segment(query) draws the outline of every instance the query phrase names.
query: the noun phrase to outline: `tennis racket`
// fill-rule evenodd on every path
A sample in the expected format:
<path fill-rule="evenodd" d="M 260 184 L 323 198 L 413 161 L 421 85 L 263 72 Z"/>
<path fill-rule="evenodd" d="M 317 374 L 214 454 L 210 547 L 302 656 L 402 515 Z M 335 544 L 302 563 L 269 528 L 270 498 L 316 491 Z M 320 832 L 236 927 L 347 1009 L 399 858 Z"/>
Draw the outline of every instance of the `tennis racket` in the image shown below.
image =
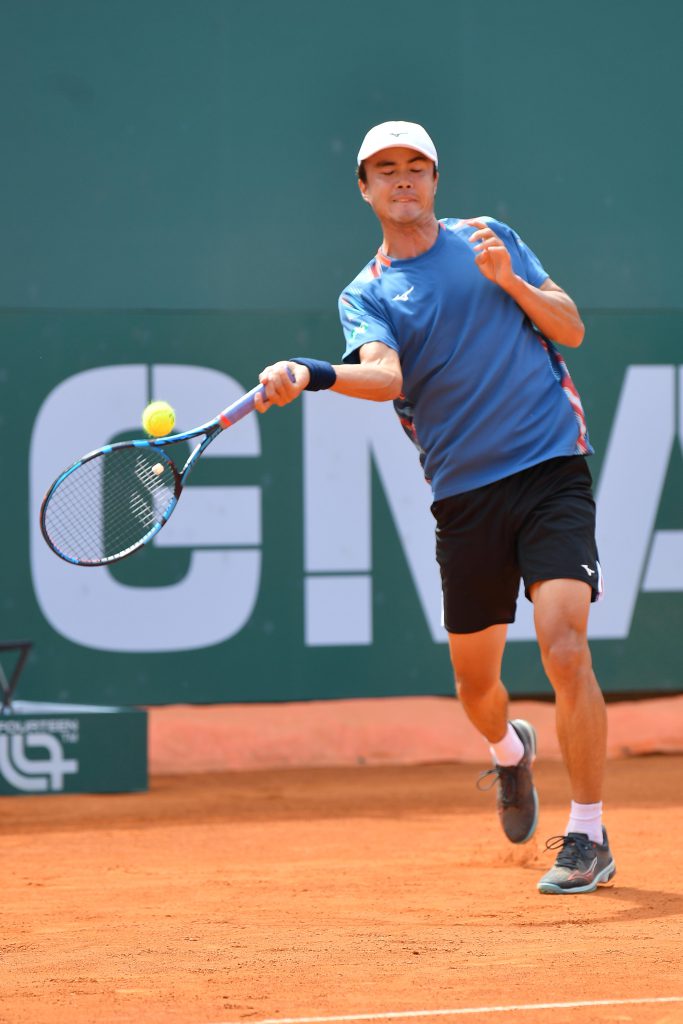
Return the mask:
<path fill-rule="evenodd" d="M 45 540 L 55 554 L 74 565 L 104 566 L 130 556 L 148 544 L 165 524 L 175 509 L 188 476 L 207 447 L 220 433 L 254 411 L 256 394 L 265 395 L 265 386 L 258 385 L 208 422 L 189 431 L 160 438 L 127 441 L 106 445 L 84 456 L 59 475 L 47 492 L 40 509 L 40 527 Z M 196 438 L 201 438 L 181 467 L 173 460 L 186 454 L 186 443 Z"/>

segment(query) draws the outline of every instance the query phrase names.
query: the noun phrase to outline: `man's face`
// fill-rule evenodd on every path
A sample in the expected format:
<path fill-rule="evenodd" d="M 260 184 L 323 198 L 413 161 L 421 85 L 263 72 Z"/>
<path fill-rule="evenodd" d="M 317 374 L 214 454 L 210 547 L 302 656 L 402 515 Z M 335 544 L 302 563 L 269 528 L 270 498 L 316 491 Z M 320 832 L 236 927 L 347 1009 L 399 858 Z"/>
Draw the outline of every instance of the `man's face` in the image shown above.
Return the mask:
<path fill-rule="evenodd" d="M 382 150 L 364 161 L 367 181 L 358 183 L 363 197 L 372 207 L 380 221 L 390 221 L 396 224 L 411 224 L 433 215 L 434 200 L 438 178 L 434 173 L 434 165 L 432 161 L 414 150 L 398 146 Z"/>

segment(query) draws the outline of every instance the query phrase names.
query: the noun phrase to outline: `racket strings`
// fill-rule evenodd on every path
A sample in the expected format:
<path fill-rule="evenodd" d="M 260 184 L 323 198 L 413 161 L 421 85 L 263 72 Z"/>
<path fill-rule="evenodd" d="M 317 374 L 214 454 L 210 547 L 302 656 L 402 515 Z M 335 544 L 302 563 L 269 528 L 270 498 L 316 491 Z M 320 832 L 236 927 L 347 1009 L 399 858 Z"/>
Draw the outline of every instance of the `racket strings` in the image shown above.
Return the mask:
<path fill-rule="evenodd" d="M 51 495 L 45 510 L 44 526 L 51 543 L 63 555 L 78 562 L 99 562 L 120 556 L 137 546 L 166 516 L 175 498 L 175 477 L 170 459 L 158 450 L 136 447 L 113 449 L 81 464 L 64 478 Z"/>

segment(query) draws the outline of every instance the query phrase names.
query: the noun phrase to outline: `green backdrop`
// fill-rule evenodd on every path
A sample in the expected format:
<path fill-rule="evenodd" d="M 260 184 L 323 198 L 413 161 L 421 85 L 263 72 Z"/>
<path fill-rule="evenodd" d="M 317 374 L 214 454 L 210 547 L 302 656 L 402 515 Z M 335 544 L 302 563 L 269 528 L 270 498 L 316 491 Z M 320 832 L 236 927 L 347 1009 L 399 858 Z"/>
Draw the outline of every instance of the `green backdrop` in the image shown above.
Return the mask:
<path fill-rule="evenodd" d="M 676 3 L 575 3 L 570 9 L 524 0 L 517 4 L 448 2 L 338 5 L 128 0 L 112 5 L 66 2 L 2 3 L 0 119 L 5 143 L 0 169 L 4 243 L 0 253 L 0 417 L 3 427 L 2 535 L 7 539 L 0 589 L 3 639 L 32 638 L 36 647 L 21 684 L 22 697 L 113 703 L 299 699 L 361 695 L 452 692 L 446 650 L 438 628 L 438 589 L 426 532 L 428 495 L 415 473 L 409 444 L 374 408 L 322 395 L 236 427 L 227 448 L 202 462 L 193 481 L 197 501 L 172 544 L 95 578 L 89 570 L 50 567 L 34 525 L 43 489 L 69 459 L 113 436 L 133 436 L 151 380 L 177 407 L 182 426 L 211 415 L 254 381 L 268 361 L 297 352 L 338 359 L 337 295 L 378 246 L 377 227 L 354 185 L 354 154 L 367 127 L 393 117 L 419 120 L 431 131 L 440 153 L 439 216 L 490 214 L 511 222 L 580 305 L 588 328 L 585 345 L 568 359 L 586 406 L 593 442 L 607 595 L 592 617 L 593 655 L 608 693 L 681 690 L 677 634 L 683 609 L 683 507 L 680 273 L 671 248 L 683 225 L 678 183 L 681 9 Z M 514 693 L 547 693 L 524 606 L 506 654 L 506 676 Z M 221 501 L 241 502 L 234 532 L 222 534 Z M 335 437 L 349 429 L 359 460 L 350 464 Z M 213 546 L 194 552 L 208 522 L 217 532 Z M 340 492 L 348 497 L 349 529 L 340 530 Z"/>

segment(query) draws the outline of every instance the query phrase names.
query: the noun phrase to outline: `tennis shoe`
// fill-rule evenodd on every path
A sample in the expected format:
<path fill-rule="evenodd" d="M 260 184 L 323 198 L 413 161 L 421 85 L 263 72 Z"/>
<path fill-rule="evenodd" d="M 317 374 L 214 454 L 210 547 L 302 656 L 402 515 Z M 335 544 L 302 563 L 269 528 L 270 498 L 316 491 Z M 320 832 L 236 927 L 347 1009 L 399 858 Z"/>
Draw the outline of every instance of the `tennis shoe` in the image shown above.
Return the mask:
<path fill-rule="evenodd" d="M 590 840 L 586 834 L 571 832 L 565 835 L 553 837 L 546 842 L 546 850 L 559 849 L 555 865 L 538 883 L 539 892 L 546 894 L 576 894 L 593 892 L 601 885 L 607 885 L 617 872 L 609 846 L 607 834 L 603 827 L 603 843 L 599 844 Z"/>
<path fill-rule="evenodd" d="M 478 789 L 486 790 L 498 783 L 497 808 L 503 831 L 510 842 L 517 844 L 522 844 L 530 840 L 535 831 L 538 818 L 538 798 L 533 782 L 532 765 L 536 755 L 536 734 L 532 724 L 520 719 L 510 723 L 517 733 L 524 747 L 524 754 L 520 762 L 513 766 L 495 765 L 480 775 L 477 783 Z M 480 784 L 488 778 L 493 778 L 489 786 Z"/>

